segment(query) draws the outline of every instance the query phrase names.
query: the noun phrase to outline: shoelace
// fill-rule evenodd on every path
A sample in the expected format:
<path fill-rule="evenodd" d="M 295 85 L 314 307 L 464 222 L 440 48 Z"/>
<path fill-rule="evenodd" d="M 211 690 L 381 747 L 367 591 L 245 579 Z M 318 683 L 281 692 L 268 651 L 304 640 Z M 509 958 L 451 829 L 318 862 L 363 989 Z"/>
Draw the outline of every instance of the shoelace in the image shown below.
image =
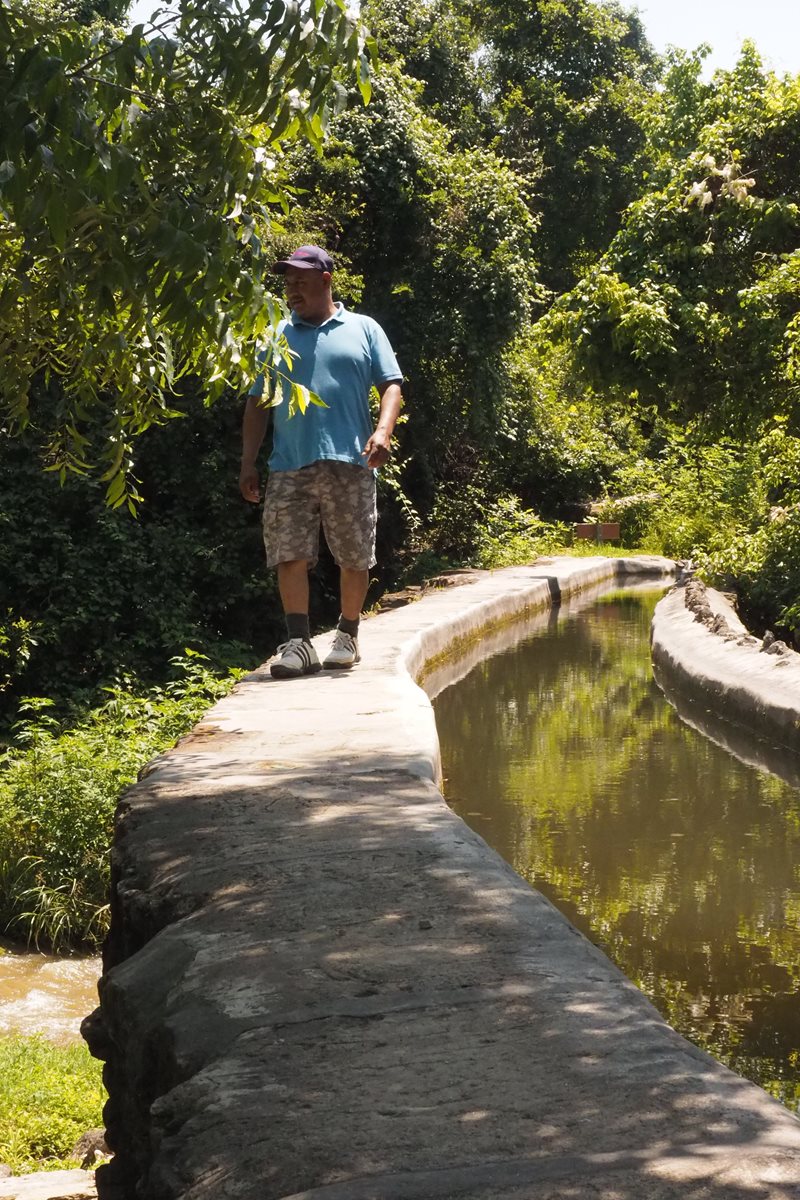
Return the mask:
<path fill-rule="evenodd" d="M 277 646 L 276 653 L 278 656 L 288 649 L 296 649 L 303 644 L 303 638 L 292 638 Z"/>

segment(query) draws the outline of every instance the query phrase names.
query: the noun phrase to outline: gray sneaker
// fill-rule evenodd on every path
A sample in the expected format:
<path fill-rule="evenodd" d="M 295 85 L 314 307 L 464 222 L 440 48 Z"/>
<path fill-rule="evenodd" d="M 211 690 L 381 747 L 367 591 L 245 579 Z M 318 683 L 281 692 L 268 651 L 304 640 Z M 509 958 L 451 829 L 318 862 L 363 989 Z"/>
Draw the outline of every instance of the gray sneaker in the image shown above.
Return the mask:
<path fill-rule="evenodd" d="M 348 669 L 360 661 L 357 638 L 344 631 L 336 629 L 332 646 L 322 665 L 326 669 Z"/>
<path fill-rule="evenodd" d="M 270 674 L 276 678 L 288 678 L 317 673 L 321 670 L 321 664 L 314 648 L 311 643 L 302 638 L 293 638 L 278 646 L 276 654 L 276 660 L 270 664 Z"/>

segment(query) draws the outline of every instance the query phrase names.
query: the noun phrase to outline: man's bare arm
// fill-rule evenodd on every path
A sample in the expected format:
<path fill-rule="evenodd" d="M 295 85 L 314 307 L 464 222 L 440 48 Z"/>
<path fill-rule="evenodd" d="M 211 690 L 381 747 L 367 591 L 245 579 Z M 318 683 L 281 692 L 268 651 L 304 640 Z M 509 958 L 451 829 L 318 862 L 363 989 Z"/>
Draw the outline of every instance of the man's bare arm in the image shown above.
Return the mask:
<path fill-rule="evenodd" d="M 362 453 L 369 468 L 384 466 L 390 456 L 392 434 L 402 406 L 402 395 L 400 383 L 392 382 L 378 386 L 381 400 L 378 423 L 374 432 L 367 442 Z"/>
<path fill-rule="evenodd" d="M 257 456 L 265 436 L 269 418 L 269 410 L 262 405 L 260 397 L 249 395 L 247 401 L 243 417 L 242 434 L 242 452 L 239 485 L 242 496 L 250 502 L 257 503 L 260 497 L 260 483 L 256 464 Z"/>

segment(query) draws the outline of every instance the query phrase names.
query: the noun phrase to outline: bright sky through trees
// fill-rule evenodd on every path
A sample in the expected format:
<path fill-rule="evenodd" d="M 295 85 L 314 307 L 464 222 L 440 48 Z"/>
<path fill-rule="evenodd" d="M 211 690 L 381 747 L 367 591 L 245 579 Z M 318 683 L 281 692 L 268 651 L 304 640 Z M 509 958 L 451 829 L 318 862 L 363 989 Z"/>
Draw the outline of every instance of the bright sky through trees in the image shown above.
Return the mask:
<path fill-rule="evenodd" d="M 730 69 L 738 58 L 742 43 L 746 38 L 754 41 L 768 66 L 779 72 L 800 73 L 800 5 L 782 0 L 707 0 L 641 0 L 637 5 L 648 37 L 658 51 L 664 51 L 669 44 L 692 50 L 704 42 L 712 46 L 712 53 L 707 62 L 707 67 Z"/>
<path fill-rule="evenodd" d="M 710 70 L 719 67 L 729 69 L 734 65 L 744 40 L 748 38 L 754 41 L 769 66 L 779 72 L 800 73 L 800 5 L 793 0 L 715 0 L 643 0 L 629 5 L 623 0 L 624 7 L 638 7 L 648 36 L 658 51 L 664 51 L 669 44 L 692 50 L 705 41 L 713 48 L 707 64 Z M 147 18 L 156 6 L 153 0 L 134 0 L 129 17 L 130 24 Z"/>

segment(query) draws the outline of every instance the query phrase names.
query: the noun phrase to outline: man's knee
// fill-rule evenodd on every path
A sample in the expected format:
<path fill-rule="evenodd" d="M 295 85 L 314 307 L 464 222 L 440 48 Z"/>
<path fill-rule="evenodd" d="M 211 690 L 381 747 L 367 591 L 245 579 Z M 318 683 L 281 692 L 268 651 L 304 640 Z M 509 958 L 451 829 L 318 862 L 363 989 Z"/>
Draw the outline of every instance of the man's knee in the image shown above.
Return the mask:
<path fill-rule="evenodd" d="M 311 561 L 307 559 L 293 559 L 280 561 L 276 564 L 276 568 L 279 572 L 284 571 L 290 572 L 295 571 L 300 572 L 305 569 L 307 571 L 311 569 L 312 565 Z"/>

